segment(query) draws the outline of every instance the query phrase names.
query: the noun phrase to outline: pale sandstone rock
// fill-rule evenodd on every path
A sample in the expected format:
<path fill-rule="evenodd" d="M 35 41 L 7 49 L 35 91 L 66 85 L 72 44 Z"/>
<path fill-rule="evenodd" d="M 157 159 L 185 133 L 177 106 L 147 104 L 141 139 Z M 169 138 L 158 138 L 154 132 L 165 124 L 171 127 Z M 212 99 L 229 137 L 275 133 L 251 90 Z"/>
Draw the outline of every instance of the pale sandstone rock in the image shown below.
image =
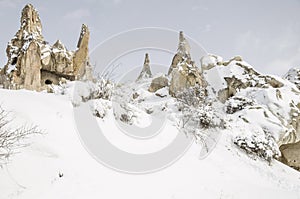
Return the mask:
<path fill-rule="evenodd" d="M 187 88 L 197 85 L 197 84 L 203 87 L 205 87 L 205 82 L 202 76 L 202 74 L 200 70 L 194 63 L 191 58 L 190 53 L 190 47 L 187 41 L 184 37 L 183 32 L 180 32 L 179 37 L 179 43 L 177 52 L 174 57 L 168 73 L 171 77 L 169 92 L 172 96 L 176 96 L 177 93 L 182 91 Z"/>
<path fill-rule="evenodd" d="M 179 42 L 177 52 L 174 56 L 172 60 L 172 62 L 168 72 L 168 75 L 170 75 L 173 69 L 176 68 L 179 63 L 185 60 L 189 62 L 189 63 L 191 62 L 190 51 L 190 47 L 188 42 L 185 38 L 183 34 L 183 31 L 180 31 L 179 36 Z"/>
<path fill-rule="evenodd" d="M 281 161 L 289 166 L 294 168 L 299 171 L 300 171 L 300 142 L 296 142 L 298 143 L 295 143 L 283 145 L 280 147 L 281 155 L 282 153 Z"/>
<path fill-rule="evenodd" d="M 165 76 L 161 76 L 153 79 L 149 88 L 150 93 L 151 92 L 155 92 L 160 89 L 165 87 L 168 86 L 168 80 Z"/>
<path fill-rule="evenodd" d="M 85 74 L 86 70 L 86 66 L 89 65 L 88 51 L 88 47 L 90 34 L 89 30 L 87 26 L 83 24 L 81 30 L 80 37 L 77 46 L 78 49 L 75 52 L 73 62 L 74 67 L 74 71 L 75 79 L 81 79 Z"/>
<path fill-rule="evenodd" d="M 25 89 L 34 90 L 39 90 L 41 85 L 41 75 L 40 71 L 42 67 L 40 56 L 40 51 L 39 46 L 37 42 L 31 42 L 27 50 L 22 57 L 21 61 L 23 70 L 21 70 L 21 77 L 24 76 L 24 87 Z"/>
<path fill-rule="evenodd" d="M 226 62 L 221 63 L 225 66 L 227 66 L 229 64 L 233 61 L 235 61 L 242 62 L 243 60 L 241 56 L 236 56 L 234 57 L 228 61 Z"/>

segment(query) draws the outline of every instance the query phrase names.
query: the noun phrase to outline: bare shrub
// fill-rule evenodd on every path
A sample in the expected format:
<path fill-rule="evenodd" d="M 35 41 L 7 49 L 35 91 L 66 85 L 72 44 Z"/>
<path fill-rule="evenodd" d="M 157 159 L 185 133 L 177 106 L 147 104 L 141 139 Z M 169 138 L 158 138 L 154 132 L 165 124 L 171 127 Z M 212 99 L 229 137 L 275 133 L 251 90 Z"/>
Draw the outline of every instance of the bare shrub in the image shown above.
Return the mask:
<path fill-rule="evenodd" d="M 24 147 L 28 145 L 25 141 L 28 137 L 34 134 L 41 134 L 41 132 L 37 126 L 23 126 L 15 128 L 11 127 L 11 123 L 13 122 L 13 119 L 9 119 L 10 115 L 10 113 L 6 111 L 0 106 L 0 165 L 4 164 L 9 158 L 12 154 L 16 153 L 19 149 Z"/>

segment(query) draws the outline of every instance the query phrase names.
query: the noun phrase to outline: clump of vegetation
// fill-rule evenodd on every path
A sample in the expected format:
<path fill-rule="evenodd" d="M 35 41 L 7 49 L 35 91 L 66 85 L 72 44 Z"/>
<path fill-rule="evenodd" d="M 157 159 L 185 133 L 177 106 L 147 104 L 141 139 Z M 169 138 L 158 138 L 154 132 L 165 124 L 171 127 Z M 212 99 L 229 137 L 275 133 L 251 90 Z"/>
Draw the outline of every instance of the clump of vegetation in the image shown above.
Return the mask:
<path fill-rule="evenodd" d="M 194 138 L 196 142 L 200 142 L 208 151 L 210 147 L 208 143 L 216 143 L 218 134 L 213 132 L 217 132 L 221 128 L 225 128 L 225 123 L 222 117 L 222 113 L 215 107 L 213 107 L 213 100 L 207 97 L 205 89 L 199 86 L 195 86 L 187 89 L 177 94 L 177 101 L 178 99 L 177 107 L 180 112 L 179 117 L 179 122 L 178 127 L 180 131 L 185 133 L 185 134 Z"/>
<path fill-rule="evenodd" d="M 276 142 L 274 137 L 268 132 L 264 131 L 265 132 L 263 136 L 261 136 L 253 135 L 249 137 L 245 137 L 239 136 L 235 138 L 234 143 L 242 149 L 249 155 L 254 158 L 259 157 L 271 163 L 272 159 L 276 159 L 280 157 L 281 154 L 278 146 Z"/>
<path fill-rule="evenodd" d="M 251 99 L 244 97 L 239 96 L 235 96 L 228 99 L 228 101 L 226 103 L 226 113 L 231 114 L 235 113 L 236 112 L 244 109 L 245 107 L 254 105 L 254 101 Z"/>

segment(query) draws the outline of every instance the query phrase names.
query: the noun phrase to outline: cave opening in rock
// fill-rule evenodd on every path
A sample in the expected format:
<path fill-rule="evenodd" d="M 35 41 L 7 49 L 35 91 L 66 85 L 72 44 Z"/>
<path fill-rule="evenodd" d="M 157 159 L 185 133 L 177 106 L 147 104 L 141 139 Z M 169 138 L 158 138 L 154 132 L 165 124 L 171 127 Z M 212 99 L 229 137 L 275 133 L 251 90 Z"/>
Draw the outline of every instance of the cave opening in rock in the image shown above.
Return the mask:
<path fill-rule="evenodd" d="M 16 57 L 12 59 L 11 64 L 11 65 L 15 65 L 17 62 L 17 57 Z"/>
<path fill-rule="evenodd" d="M 47 79 L 45 81 L 46 86 L 47 85 L 51 85 L 53 82 L 51 80 Z"/>

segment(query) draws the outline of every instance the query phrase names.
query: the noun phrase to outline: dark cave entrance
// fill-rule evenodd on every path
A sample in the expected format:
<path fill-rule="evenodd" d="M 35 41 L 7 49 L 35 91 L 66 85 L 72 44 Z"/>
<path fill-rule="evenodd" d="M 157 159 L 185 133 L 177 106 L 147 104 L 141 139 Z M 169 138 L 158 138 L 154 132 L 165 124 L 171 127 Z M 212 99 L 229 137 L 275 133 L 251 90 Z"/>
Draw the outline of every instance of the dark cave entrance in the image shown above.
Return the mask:
<path fill-rule="evenodd" d="M 50 85 L 54 83 L 50 80 L 48 78 L 47 80 L 46 78 L 45 83 L 46 85 Z"/>

